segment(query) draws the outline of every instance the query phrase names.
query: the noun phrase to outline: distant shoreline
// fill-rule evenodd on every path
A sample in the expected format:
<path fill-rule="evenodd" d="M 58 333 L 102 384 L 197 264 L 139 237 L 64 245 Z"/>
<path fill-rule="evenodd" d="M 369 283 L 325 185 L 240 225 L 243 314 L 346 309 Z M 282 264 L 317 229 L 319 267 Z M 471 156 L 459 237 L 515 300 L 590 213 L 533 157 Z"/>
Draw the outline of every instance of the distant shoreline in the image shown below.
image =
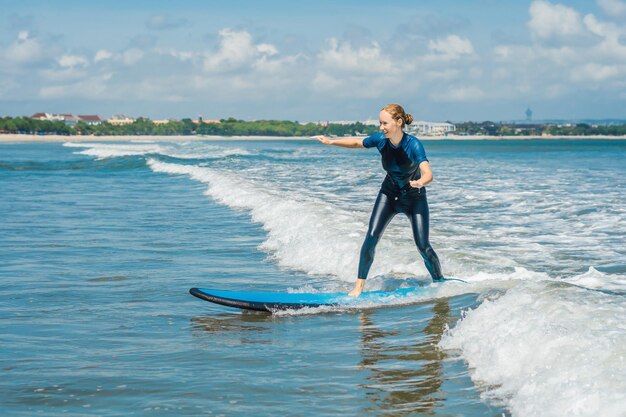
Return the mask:
<path fill-rule="evenodd" d="M 226 141 L 230 140 L 234 141 L 249 140 L 311 140 L 309 137 L 297 136 L 277 137 L 259 136 L 209 136 L 205 135 L 167 136 L 149 136 L 131 135 L 109 136 L 89 136 L 73 135 L 69 136 L 55 135 L 4 134 L 0 134 L 0 143 L 59 142 L 104 142 L 127 141 Z M 537 136 L 506 136 L 460 135 L 450 135 L 446 136 L 419 136 L 419 140 L 460 140 L 529 140 L 538 139 L 549 140 L 572 139 L 626 139 L 626 135 L 622 136 L 602 135 L 572 136 L 551 136 L 547 135 Z"/>

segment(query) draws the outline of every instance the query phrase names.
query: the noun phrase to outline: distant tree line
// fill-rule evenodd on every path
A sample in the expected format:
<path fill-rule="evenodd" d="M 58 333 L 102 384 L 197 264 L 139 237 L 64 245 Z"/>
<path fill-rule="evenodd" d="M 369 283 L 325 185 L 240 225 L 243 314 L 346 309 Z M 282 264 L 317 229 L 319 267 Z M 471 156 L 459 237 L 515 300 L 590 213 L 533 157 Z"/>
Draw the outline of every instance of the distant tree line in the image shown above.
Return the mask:
<path fill-rule="evenodd" d="M 543 135 L 562 136 L 587 136 L 598 135 L 619 136 L 626 135 L 626 124 L 620 125 L 591 125 L 584 123 L 573 124 L 569 125 L 545 124 L 523 124 L 509 123 L 485 121 L 480 123 L 476 122 L 466 122 L 456 123 L 456 130 L 455 134 L 480 135 L 497 136 L 539 136 Z"/>
<path fill-rule="evenodd" d="M 626 125 L 603 125 L 593 126 L 584 123 L 580 123 L 570 127 L 560 127 L 556 125 L 547 125 L 545 129 L 546 133 L 554 136 L 599 135 L 614 135 L 619 136 L 626 135 Z"/>
<path fill-rule="evenodd" d="M 74 130 L 62 121 L 58 121 L 38 120 L 27 117 L 18 117 L 14 118 L 8 117 L 2 117 L 0 120 L 0 133 L 23 133 L 32 134 L 41 133 L 65 135 L 75 134 Z"/>
<path fill-rule="evenodd" d="M 233 118 L 223 119 L 218 123 L 196 123 L 189 118 L 162 124 L 156 124 L 147 118 L 138 118 L 133 123 L 124 125 L 115 125 L 105 122 L 98 125 L 92 125 L 81 121 L 72 126 L 68 126 L 62 121 L 52 121 L 33 119 L 26 117 L 0 117 L 0 133 L 40 134 L 113 136 L 120 135 L 149 135 L 158 136 L 181 135 L 256 136 L 309 136 L 322 134 L 335 136 L 358 135 L 369 135 L 379 131 L 377 126 L 365 125 L 359 122 L 351 124 L 320 124 L 312 123 L 302 124 L 297 122 L 272 120 L 246 121 Z M 486 121 L 482 122 L 457 122 L 454 134 L 500 136 L 526 136 L 535 135 L 540 136 L 545 134 L 555 136 L 610 135 L 621 136 L 626 134 L 626 125 L 591 125 L 583 123 L 568 125 L 546 124 L 520 124 Z"/>
<path fill-rule="evenodd" d="M 260 136 L 296 136 L 329 135 L 340 136 L 364 134 L 369 135 L 379 130 L 377 126 L 365 125 L 359 122 L 351 124 L 319 124 L 313 123 L 301 124 L 297 122 L 270 120 L 248 121 L 238 120 L 234 118 L 223 119 L 218 123 L 196 123 L 189 118 L 156 125 L 148 118 L 138 118 L 132 123 L 124 125 L 114 125 L 106 122 L 96 125 L 79 122 L 72 126 L 68 126 L 62 121 L 50 121 L 19 117 L 15 118 L 5 117 L 0 119 L 0 133 L 79 135 L 114 136 L 119 135 L 152 135 L 156 136 L 181 135 Z"/>

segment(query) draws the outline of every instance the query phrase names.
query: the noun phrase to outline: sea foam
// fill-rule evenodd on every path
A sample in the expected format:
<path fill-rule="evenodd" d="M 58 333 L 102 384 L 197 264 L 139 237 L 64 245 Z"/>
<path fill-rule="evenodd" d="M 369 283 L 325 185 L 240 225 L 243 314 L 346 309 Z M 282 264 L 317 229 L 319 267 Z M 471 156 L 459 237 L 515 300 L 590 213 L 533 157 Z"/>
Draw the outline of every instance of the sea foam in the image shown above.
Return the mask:
<path fill-rule="evenodd" d="M 74 153 L 79 154 L 92 156 L 98 159 L 103 159 L 116 157 L 131 156 L 162 153 L 164 149 L 158 144 L 150 143 L 120 144 L 98 143 L 70 143 L 64 143 L 65 147 L 84 148 L 86 149 Z"/>
<path fill-rule="evenodd" d="M 76 143 L 70 142 L 64 143 L 64 147 L 83 148 L 85 149 L 75 153 L 92 156 L 98 159 L 104 159 L 117 157 L 149 155 L 161 155 L 181 159 L 219 159 L 231 156 L 245 156 L 253 154 L 245 149 L 237 147 L 222 147 L 201 142 L 197 143 L 158 143 L 143 141 L 142 142 L 124 143 Z"/>
<path fill-rule="evenodd" d="M 445 335 L 439 345 L 444 349 L 458 349 L 471 368 L 472 377 L 478 385 L 485 388 L 487 397 L 504 400 L 515 416 L 594 416 L 613 417 L 623 416 L 626 409 L 626 330 L 623 319 L 626 315 L 626 307 L 622 298 L 579 288 L 541 282 L 527 282 L 514 287 L 498 298 L 484 300 L 480 306 L 470 311 Z"/>
<path fill-rule="evenodd" d="M 352 281 L 356 276 L 360 246 L 366 229 L 369 214 L 344 209 L 326 201 L 300 194 L 293 190 L 283 190 L 269 183 L 245 178 L 232 172 L 194 165 L 178 164 L 160 161 L 155 158 L 148 158 L 148 165 L 155 172 L 185 175 L 208 186 L 205 194 L 220 203 L 236 209 L 248 211 L 254 222 L 260 223 L 268 236 L 259 249 L 266 251 L 280 266 L 314 275 L 335 276 L 344 281 Z M 376 258 L 370 272 L 370 289 L 380 289 L 385 283 L 375 277 L 429 277 L 424 264 L 410 236 L 410 224 L 400 215 L 399 222 L 389 227 L 384 238 L 378 245 Z M 518 267 L 504 272 L 481 272 L 460 276 L 471 284 L 463 287 L 452 286 L 443 290 L 442 296 L 451 296 L 469 292 L 479 292 L 488 288 L 509 288 L 512 284 L 508 281 L 527 280 L 537 281 L 550 279 L 545 273 L 539 273 Z M 462 263 L 454 269 L 462 273 L 463 267 Z"/>
<path fill-rule="evenodd" d="M 262 245 L 262 249 L 268 251 L 283 266 L 307 272 L 311 274 L 334 275 L 344 279 L 352 278 L 356 269 L 356 255 L 360 239 L 358 236 L 346 236 L 344 232 L 345 228 L 362 230 L 364 225 L 353 219 L 349 213 L 329 206 L 321 201 L 302 201 L 295 195 L 291 195 L 256 181 L 248 181 L 233 174 L 199 166 L 168 163 L 149 158 L 148 165 L 156 172 L 187 175 L 193 179 L 208 184 L 206 194 L 221 203 L 236 209 L 244 209 L 249 211 L 253 221 L 260 223 L 267 232 L 267 239 Z M 353 227 L 346 226 L 349 222 Z"/>

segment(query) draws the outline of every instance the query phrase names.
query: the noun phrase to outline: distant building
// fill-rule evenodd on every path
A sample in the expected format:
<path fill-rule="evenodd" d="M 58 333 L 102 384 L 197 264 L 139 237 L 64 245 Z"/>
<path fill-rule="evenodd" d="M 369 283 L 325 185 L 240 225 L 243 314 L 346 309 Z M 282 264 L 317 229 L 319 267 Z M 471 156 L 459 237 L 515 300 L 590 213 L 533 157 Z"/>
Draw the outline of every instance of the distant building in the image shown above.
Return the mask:
<path fill-rule="evenodd" d="M 125 115 L 115 115 L 105 121 L 110 124 L 115 125 L 127 125 L 131 124 L 135 122 L 135 119 Z"/>
<path fill-rule="evenodd" d="M 526 113 L 526 121 L 529 122 L 532 120 L 533 113 L 531 109 L 528 107 L 526 110 L 525 115 Z"/>
<path fill-rule="evenodd" d="M 219 120 L 203 119 L 202 117 L 199 117 L 199 119 L 191 121 L 195 124 L 219 124 L 222 122 Z"/>
<path fill-rule="evenodd" d="M 79 121 L 83 122 L 90 125 L 99 125 L 103 123 L 103 121 L 99 116 L 95 115 L 80 115 L 76 117 L 78 117 Z"/>
<path fill-rule="evenodd" d="M 69 114 L 65 114 L 61 116 L 63 116 L 63 120 L 66 126 L 74 126 L 80 121 L 79 117 Z"/>
<path fill-rule="evenodd" d="M 445 122 L 435 122 L 419 121 L 415 121 L 410 125 L 408 126 L 407 131 L 421 135 L 432 136 L 439 136 L 447 134 L 455 131 L 457 127 L 453 124 Z"/>
<path fill-rule="evenodd" d="M 64 121 L 66 117 L 69 117 L 73 115 L 67 114 L 55 114 L 39 112 L 39 113 L 32 114 L 31 119 L 41 120 L 56 121 Z"/>
<path fill-rule="evenodd" d="M 541 123 L 515 123 L 508 126 L 517 134 L 522 134 L 526 135 L 535 134 L 543 134 L 546 125 Z"/>
<path fill-rule="evenodd" d="M 356 123 L 358 121 L 341 120 L 339 121 L 328 121 L 327 124 L 340 125 L 351 125 Z"/>
<path fill-rule="evenodd" d="M 80 118 L 71 114 L 55 114 L 39 112 L 32 115 L 31 119 L 39 120 L 58 121 L 62 121 L 68 126 L 74 126 L 80 119 Z"/>
<path fill-rule="evenodd" d="M 51 114 L 40 112 L 36 113 L 31 116 L 31 119 L 42 120 L 50 120 L 50 118 Z"/>
<path fill-rule="evenodd" d="M 378 126 L 380 121 L 371 119 L 365 120 L 350 120 L 330 121 L 302 122 L 298 122 L 299 124 L 304 125 L 311 123 L 316 124 L 323 127 L 330 125 L 328 124 L 339 125 L 350 125 L 358 123 L 369 126 Z"/>
<path fill-rule="evenodd" d="M 158 120 L 153 120 L 152 123 L 156 125 L 162 125 L 167 124 L 173 121 L 174 120 L 166 119 L 156 119 Z"/>
<path fill-rule="evenodd" d="M 517 132 L 521 131 L 522 130 L 543 130 L 545 126 L 544 124 L 540 123 L 518 123 L 513 125 L 513 126 Z"/>

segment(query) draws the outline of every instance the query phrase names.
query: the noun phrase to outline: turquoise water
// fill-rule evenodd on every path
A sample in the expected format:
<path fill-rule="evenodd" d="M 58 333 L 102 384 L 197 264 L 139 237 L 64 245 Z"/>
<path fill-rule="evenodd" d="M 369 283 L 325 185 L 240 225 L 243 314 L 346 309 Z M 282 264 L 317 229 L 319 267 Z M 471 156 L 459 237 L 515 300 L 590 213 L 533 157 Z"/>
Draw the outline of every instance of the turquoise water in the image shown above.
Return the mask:
<path fill-rule="evenodd" d="M 437 180 L 429 188 L 432 241 L 447 275 L 466 278 L 470 284 L 449 283 L 408 301 L 387 305 L 364 305 L 357 309 L 315 309 L 275 315 L 248 313 L 206 303 L 187 294 L 195 286 L 237 290 L 326 292 L 350 290 L 356 269 L 359 248 L 382 173 L 376 151 L 340 149 L 306 141 L 140 142 L 64 144 L 0 144 L 0 326 L 0 412 L 4 415 L 315 415 L 558 416 L 562 415 L 621 416 L 626 406 L 626 328 L 624 324 L 626 284 L 626 197 L 626 141 L 562 141 L 424 142 Z M 427 283 L 428 275 L 411 240 L 409 222 L 399 217 L 388 227 L 367 283 L 370 290 L 390 289 Z"/>

